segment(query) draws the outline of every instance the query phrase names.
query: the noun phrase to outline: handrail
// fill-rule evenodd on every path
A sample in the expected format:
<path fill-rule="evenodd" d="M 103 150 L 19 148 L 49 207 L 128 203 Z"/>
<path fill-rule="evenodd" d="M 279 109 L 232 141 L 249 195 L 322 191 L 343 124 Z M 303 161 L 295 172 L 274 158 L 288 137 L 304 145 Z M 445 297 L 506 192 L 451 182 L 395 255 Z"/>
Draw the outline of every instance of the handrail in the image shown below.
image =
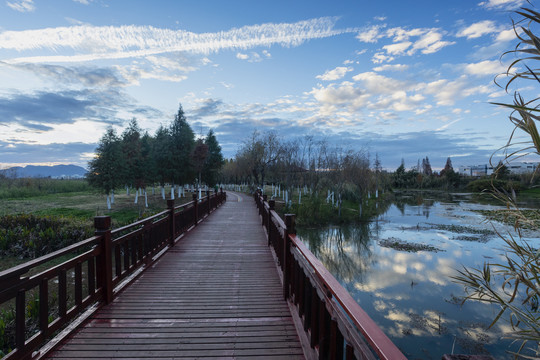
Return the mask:
<path fill-rule="evenodd" d="M 226 194 L 222 190 L 212 195 L 208 192 L 205 198 L 198 200 L 194 194 L 193 201 L 178 206 L 174 206 L 174 200 L 167 200 L 167 210 L 114 230 L 110 230 L 111 220 L 109 216 L 99 216 L 94 218 L 95 236 L 36 259 L 0 272 L 0 305 L 15 306 L 15 342 L 13 350 L 2 359 L 35 359 L 45 357 L 45 353 L 35 352 L 43 343 L 72 320 L 82 314 L 91 306 L 97 310 L 99 304 L 110 303 L 122 287 L 150 265 L 165 250 L 172 247 L 186 231 L 195 226 L 226 200 Z M 51 261 L 61 262 L 51 265 L 35 274 L 27 276 L 28 272 Z M 64 256 L 75 254 L 68 259 L 62 262 Z"/>
<path fill-rule="evenodd" d="M 311 252 L 300 239 L 296 238 L 294 215 L 286 214 L 284 222 L 274 208 L 276 203 L 272 200 L 266 202 L 267 198 L 258 191 L 253 195 L 268 235 L 268 242 L 274 249 L 279 266 L 283 274 L 283 297 L 293 303 L 309 338 L 311 347 L 319 353 L 319 358 L 352 359 L 352 358 L 365 359 L 401 360 L 407 359 L 403 354 L 356 302 L 347 291 Z"/>

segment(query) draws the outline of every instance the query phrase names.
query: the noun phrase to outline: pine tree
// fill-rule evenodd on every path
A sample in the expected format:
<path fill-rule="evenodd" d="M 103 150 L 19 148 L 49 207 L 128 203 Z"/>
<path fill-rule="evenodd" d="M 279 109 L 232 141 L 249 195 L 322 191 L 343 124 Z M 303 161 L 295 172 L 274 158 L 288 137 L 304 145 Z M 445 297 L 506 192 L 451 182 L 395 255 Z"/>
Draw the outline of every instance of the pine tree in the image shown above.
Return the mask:
<path fill-rule="evenodd" d="M 210 187 L 215 186 L 218 181 L 219 174 L 225 162 L 221 151 L 221 147 L 218 142 L 214 134 L 213 130 L 210 130 L 207 135 L 205 142 L 208 150 L 208 154 L 205 160 L 203 169 L 202 174 L 203 181 Z"/>
<path fill-rule="evenodd" d="M 195 172 L 192 160 L 192 154 L 195 143 L 195 139 L 193 131 L 188 123 L 181 105 L 179 105 L 179 109 L 172 124 L 171 123 L 170 129 L 172 156 L 172 182 L 178 184 L 190 183 L 194 180 Z"/>
<path fill-rule="evenodd" d="M 155 171 L 156 179 L 162 187 L 167 182 L 172 180 L 172 162 L 171 139 L 169 130 L 162 125 L 156 130 L 152 148 L 152 161 L 155 167 Z"/>
<path fill-rule="evenodd" d="M 133 186 L 137 189 L 145 186 L 142 177 L 144 171 L 142 162 L 141 145 L 141 131 L 136 120 L 137 119 L 132 119 L 122 135 L 121 146 L 123 158 L 122 169 L 122 176 L 125 186 Z"/>
<path fill-rule="evenodd" d="M 89 170 L 87 177 L 89 184 L 103 191 L 108 196 L 113 190 L 121 185 L 121 174 L 122 154 L 120 140 L 112 127 L 109 127 L 101 139 L 96 150 L 95 158 L 90 161 L 88 166 Z"/>

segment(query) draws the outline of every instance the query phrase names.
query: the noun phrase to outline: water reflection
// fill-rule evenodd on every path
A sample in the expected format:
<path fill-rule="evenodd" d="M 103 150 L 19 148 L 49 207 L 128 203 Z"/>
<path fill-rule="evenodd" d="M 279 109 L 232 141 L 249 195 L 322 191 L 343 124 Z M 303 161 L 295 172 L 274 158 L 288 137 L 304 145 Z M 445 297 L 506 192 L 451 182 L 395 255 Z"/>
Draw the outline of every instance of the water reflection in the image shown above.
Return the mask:
<path fill-rule="evenodd" d="M 449 279 L 463 265 L 481 267 L 486 259 L 493 261 L 504 260 L 501 254 L 502 242 L 493 232 L 487 231 L 492 226 L 484 222 L 482 217 L 469 209 L 493 208 L 493 205 L 478 204 L 461 196 L 447 196 L 443 200 L 421 194 L 401 196 L 386 206 L 380 216 L 367 223 L 338 227 L 332 226 L 319 229 L 298 229 L 298 235 L 374 320 L 402 350 L 408 358 L 429 359 L 440 359 L 444 353 L 453 353 L 490 354 L 498 358 L 510 358 L 506 352 L 511 343 L 500 339 L 503 330 L 507 330 L 509 325 L 503 322 L 491 329 L 486 329 L 499 309 L 476 302 L 468 302 L 461 307 L 462 288 Z M 383 240 L 397 239 L 408 244 L 415 244 L 437 250 L 406 251 L 402 248 L 382 246 Z"/>
<path fill-rule="evenodd" d="M 365 223 L 354 226 L 333 226 L 322 229 L 307 229 L 300 232 L 299 235 L 318 259 L 322 262 L 333 275 L 340 280 L 348 283 L 354 280 L 362 279 L 362 275 L 365 270 L 371 268 L 374 264 L 374 258 L 369 244 L 370 238 L 370 223 Z"/>

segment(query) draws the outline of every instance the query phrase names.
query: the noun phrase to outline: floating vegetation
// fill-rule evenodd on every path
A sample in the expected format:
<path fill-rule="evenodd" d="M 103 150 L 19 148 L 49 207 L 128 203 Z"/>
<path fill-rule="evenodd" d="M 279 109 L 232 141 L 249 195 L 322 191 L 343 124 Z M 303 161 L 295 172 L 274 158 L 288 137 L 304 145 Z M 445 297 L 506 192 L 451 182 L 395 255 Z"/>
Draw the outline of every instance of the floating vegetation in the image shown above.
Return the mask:
<path fill-rule="evenodd" d="M 488 220 L 495 221 L 508 225 L 513 226 L 519 225 L 520 228 L 524 229 L 535 230 L 540 229 L 540 211 L 531 209 L 525 210 L 520 210 L 518 213 L 516 210 L 504 209 L 500 209 L 498 210 L 473 210 L 473 211 L 482 215 L 488 219 Z"/>
<path fill-rule="evenodd" d="M 486 235 L 484 236 L 496 235 L 495 231 L 488 229 L 480 229 L 472 227 L 466 226 L 456 225 L 434 224 L 428 224 L 432 226 L 432 229 L 443 230 L 455 233 L 463 234 L 464 233 Z"/>
<path fill-rule="evenodd" d="M 445 251 L 432 246 L 418 243 L 414 243 L 406 242 L 396 238 L 391 238 L 379 240 L 379 245 L 383 247 L 392 248 L 399 251 L 415 252 L 422 251 L 429 251 L 434 252 Z"/>
<path fill-rule="evenodd" d="M 487 243 L 490 239 L 486 236 L 473 236 L 461 235 L 453 238 L 454 240 L 465 241 L 474 242 Z"/>

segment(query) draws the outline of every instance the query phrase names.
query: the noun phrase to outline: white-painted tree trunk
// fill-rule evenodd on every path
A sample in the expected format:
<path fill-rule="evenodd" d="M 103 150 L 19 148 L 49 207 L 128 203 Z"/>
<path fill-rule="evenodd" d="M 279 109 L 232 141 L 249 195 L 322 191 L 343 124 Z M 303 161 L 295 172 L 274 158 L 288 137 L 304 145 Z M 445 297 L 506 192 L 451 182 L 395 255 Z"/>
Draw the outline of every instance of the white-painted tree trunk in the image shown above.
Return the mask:
<path fill-rule="evenodd" d="M 107 206 L 108 210 L 111 210 L 111 204 L 109 194 L 107 194 Z"/>
<path fill-rule="evenodd" d="M 145 207 L 148 208 L 148 204 L 147 193 L 145 189 L 144 193 L 145 201 Z"/>
<path fill-rule="evenodd" d="M 135 198 L 134 203 L 137 204 L 138 202 L 139 191 L 137 190 L 135 193 Z"/>
<path fill-rule="evenodd" d="M 110 201 L 111 205 L 114 204 L 114 199 L 115 201 L 114 194 L 114 190 L 112 190 L 111 193 L 111 199 Z"/>
<path fill-rule="evenodd" d="M 375 194 L 375 198 L 378 198 L 379 197 L 378 193 L 378 189 L 376 189 Z"/>
<path fill-rule="evenodd" d="M 165 200 L 165 189 L 163 185 L 161 188 L 162 199 Z"/>
<path fill-rule="evenodd" d="M 129 196 L 130 195 L 130 191 L 129 186 L 126 185 L 126 195 Z"/>
<path fill-rule="evenodd" d="M 199 188 L 198 193 L 198 199 L 201 200 L 202 199 L 201 188 Z"/>
<path fill-rule="evenodd" d="M 174 185 L 172 185 L 171 188 L 171 200 L 174 200 L 175 198 Z"/>

